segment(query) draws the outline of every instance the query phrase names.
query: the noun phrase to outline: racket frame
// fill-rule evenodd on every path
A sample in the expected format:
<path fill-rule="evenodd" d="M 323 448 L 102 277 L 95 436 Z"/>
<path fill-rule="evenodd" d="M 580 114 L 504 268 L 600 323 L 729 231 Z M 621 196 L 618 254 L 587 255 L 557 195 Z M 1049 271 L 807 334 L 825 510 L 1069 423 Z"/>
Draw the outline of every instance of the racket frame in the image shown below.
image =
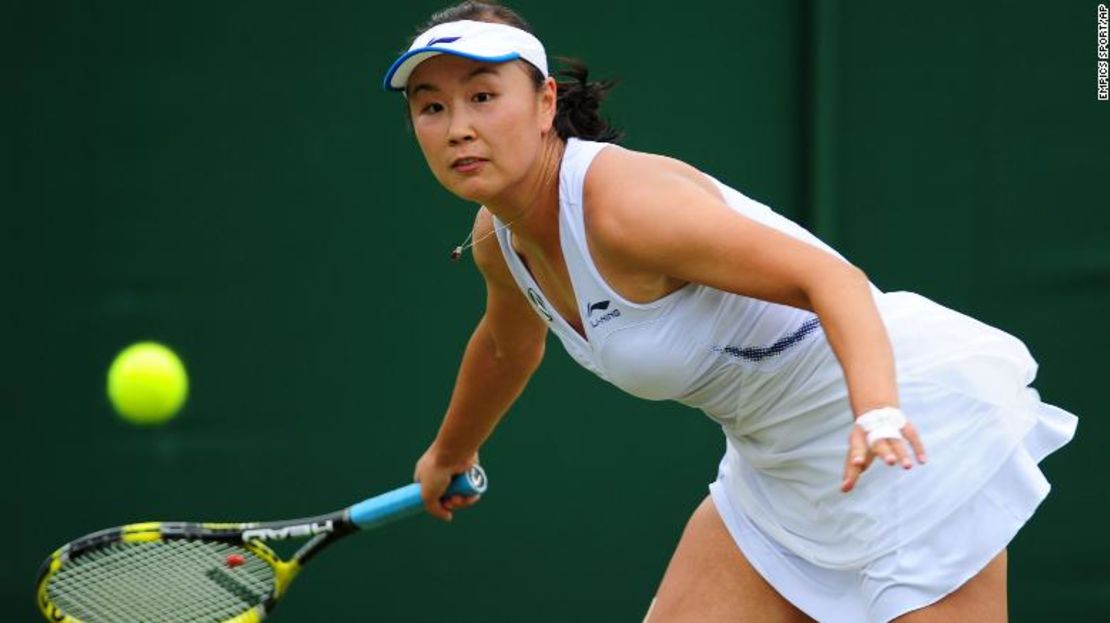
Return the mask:
<path fill-rule="evenodd" d="M 97 531 L 72 541 L 53 552 L 40 567 L 36 584 L 36 603 L 47 620 L 57 623 L 85 623 L 61 610 L 49 597 L 50 580 L 73 560 L 111 545 L 188 540 L 228 543 L 244 549 L 270 565 L 274 574 L 274 584 L 270 593 L 259 604 L 223 623 L 258 623 L 271 612 L 305 564 L 323 549 L 343 538 L 361 530 L 375 528 L 421 511 L 420 484 L 415 483 L 365 500 L 336 512 L 289 520 L 249 523 L 165 522 L 141 522 Z M 445 495 L 481 495 L 487 488 L 486 474 L 476 465 L 455 478 Z M 283 559 L 264 542 L 285 540 L 292 538 L 310 538 L 287 560 Z"/>

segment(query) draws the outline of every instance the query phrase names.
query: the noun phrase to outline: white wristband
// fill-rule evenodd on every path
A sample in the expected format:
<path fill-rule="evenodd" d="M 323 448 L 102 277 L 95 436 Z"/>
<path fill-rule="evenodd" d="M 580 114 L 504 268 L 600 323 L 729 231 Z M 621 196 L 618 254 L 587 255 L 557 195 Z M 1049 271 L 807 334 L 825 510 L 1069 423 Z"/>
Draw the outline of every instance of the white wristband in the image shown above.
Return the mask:
<path fill-rule="evenodd" d="M 872 446 L 878 441 L 884 439 L 904 439 L 901 429 L 909 422 L 901 410 L 895 407 L 884 407 L 869 411 L 858 417 L 855 422 L 865 431 L 868 448 Z"/>

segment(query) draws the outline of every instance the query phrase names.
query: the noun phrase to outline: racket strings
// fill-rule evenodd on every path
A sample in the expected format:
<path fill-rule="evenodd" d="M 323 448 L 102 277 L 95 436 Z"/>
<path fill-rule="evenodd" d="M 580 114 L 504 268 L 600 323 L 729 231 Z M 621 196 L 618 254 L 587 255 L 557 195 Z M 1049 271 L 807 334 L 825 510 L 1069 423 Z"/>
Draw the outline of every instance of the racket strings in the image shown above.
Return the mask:
<path fill-rule="evenodd" d="M 65 613 L 88 623 L 141 620 L 150 623 L 183 623 L 193 621 L 223 621 L 249 610 L 263 601 L 271 592 L 274 582 L 273 567 L 242 547 L 220 542 L 169 540 L 146 543 L 116 543 L 81 555 L 62 567 L 50 581 L 47 591 L 52 601 Z M 228 554 L 241 554 L 245 560 L 242 565 L 232 567 L 227 564 Z"/>

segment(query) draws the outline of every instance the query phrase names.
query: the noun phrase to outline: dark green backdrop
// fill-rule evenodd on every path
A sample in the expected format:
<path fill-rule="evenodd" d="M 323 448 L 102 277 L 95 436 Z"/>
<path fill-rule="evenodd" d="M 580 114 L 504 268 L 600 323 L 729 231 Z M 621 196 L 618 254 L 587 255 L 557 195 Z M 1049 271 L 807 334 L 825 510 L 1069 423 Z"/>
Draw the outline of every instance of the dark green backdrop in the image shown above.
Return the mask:
<path fill-rule="evenodd" d="M 466 235 L 474 210 L 435 186 L 403 121 L 401 101 L 377 87 L 381 74 L 411 31 L 440 3 L 300 2 L 103 2 L 6 0 L 0 4 L 3 355 L 4 529 L 15 533 L 0 572 L 0 606 L 5 620 L 34 620 L 32 582 L 40 560 L 59 543 L 102 526 L 153 518 L 234 519 L 312 514 L 405 482 L 439 422 L 461 350 L 482 310 L 483 288 L 471 264 L 450 265 L 446 252 Z M 1095 100 L 1096 2 L 706 2 L 519 1 L 552 54 L 581 56 L 601 74 L 623 78 L 608 110 L 628 131 L 626 145 L 685 159 L 815 229 L 888 289 L 913 289 L 1022 336 L 1043 365 L 1037 385 L 1047 399 L 1083 416 L 1077 441 L 1045 462 L 1055 493 L 1012 546 L 1012 608 L 1014 621 L 1086 619 L 1110 612 L 1110 546 L 1104 538 L 1107 428 L 1101 395 L 1110 343 L 1110 103 Z M 723 439 L 707 418 L 677 405 L 637 402 L 583 372 L 554 344 L 537 378 L 482 453 L 493 485 L 484 503 L 447 527 L 424 517 L 358 538 L 315 562 L 276 614 L 277 621 L 336 620 L 346 609 L 372 610 L 379 621 L 640 621 L 687 516 L 714 477 Z M 150 337 L 178 348 L 192 373 L 193 397 L 180 418 L 162 430 L 135 430 L 115 420 L 103 396 L 104 373 L 115 350 Z"/>

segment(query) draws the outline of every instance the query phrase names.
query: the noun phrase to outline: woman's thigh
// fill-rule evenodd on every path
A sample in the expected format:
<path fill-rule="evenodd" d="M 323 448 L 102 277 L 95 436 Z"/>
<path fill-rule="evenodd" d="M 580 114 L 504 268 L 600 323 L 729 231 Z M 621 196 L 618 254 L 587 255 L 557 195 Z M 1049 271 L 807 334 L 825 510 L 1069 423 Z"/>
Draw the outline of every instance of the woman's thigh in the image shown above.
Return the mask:
<path fill-rule="evenodd" d="M 941 623 L 951 621 L 971 621 L 986 623 L 1005 623 L 1007 619 L 1007 552 L 1004 550 L 976 575 L 956 590 L 934 604 L 906 614 L 895 619 L 895 623 Z"/>
<path fill-rule="evenodd" d="M 718 622 L 739 623 L 797 623 L 813 621 L 776 592 L 748 562 L 734 543 L 711 499 L 707 496 L 691 516 L 668 567 L 644 623 L 711 623 Z"/>

